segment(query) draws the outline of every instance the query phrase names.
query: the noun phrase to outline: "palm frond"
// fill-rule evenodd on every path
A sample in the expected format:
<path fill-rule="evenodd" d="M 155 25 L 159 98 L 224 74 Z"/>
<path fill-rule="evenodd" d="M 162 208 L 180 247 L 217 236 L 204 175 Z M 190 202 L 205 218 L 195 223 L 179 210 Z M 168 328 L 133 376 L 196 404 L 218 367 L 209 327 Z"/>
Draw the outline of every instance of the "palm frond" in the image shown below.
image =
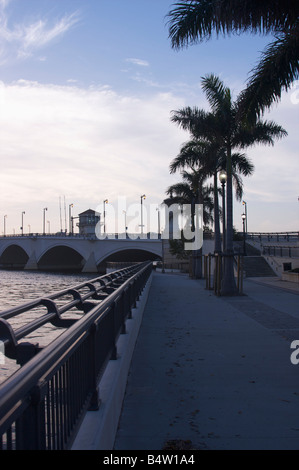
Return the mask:
<path fill-rule="evenodd" d="M 252 146 L 256 144 L 274 145 L 274 139 L 281 139 L 288 135 L 286 130 L 279 125 L 272 121 L 257 121 L 254 126 L 240 127 L 238 129 L 234 136 L 233 143 L 240 148 L 244 148 Z"/>
<path fill-rule="evenodd" d="M 281 33 L 277 39 L 269 44 L 266 50 L 262 53 L 262 57 L 259 63 L 251 72 L 251 76 L 248 82 L 247 88 L 241 94 L 239 100 L 239 108 L 242 115 L 250 122 L 261 116 L 265 110 L 270 108 L 276 102 L 280 101 L 283 90 L 288 90 L 293 82 L 299 78 L 299 21 L 296 26 L 292 30 L 285 33 Z"/>
<path fill-rule="evenodd" d="M 239 34 L 245 32 L 251 32 L 255 34 L 267 34 L 291 28 L 297 21 L 299 14 L 299 4 L 297 0 L 222 0 L 182 0 L 173 5 L 173 8 L 166 17 L 168 19 L 167 24 L 169 28 L 169 36 L 173 48 L 178 49 L 210 39 L 214 33 L 217 38 L 220 34 L 225 37 L 231 34 Z"/>
<path fill-rule="evenodd" d="M 230 89 L 224 86 L 223 82 L 216 76 L 213 73 L 202 78 L 202 88 L 205 92 L 210 105 L 214 114 L 225 111 L 230 111 L 232 105 Z"/>
<path fill-rule="evenodd" d="M 235 153 L 232 153 L 232 164 L 233 174 L 238 173 L 243 175 L 244 176 L 249 176 L 253 174 L 254 170 L 254 165 L 251 161 L 246 155 L 247 154 L 242 154 L 237 152 L 233 152 Z"/>
<path fill-rule="evenodd" d="M 232 177 L 233 179 L 233 183 L 235 190 L 235 195 L 237 200 L 240 201 L 242 200 L 243 192 L 243 183 L 242 178 L 238 174 L 234 172 Z"/>

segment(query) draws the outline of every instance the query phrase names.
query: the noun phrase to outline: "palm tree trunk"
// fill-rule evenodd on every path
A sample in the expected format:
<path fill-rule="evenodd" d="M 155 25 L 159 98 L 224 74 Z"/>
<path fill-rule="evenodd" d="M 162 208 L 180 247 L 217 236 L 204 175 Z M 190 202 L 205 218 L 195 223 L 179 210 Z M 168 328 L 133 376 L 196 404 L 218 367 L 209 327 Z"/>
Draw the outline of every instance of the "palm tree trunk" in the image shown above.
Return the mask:
<path fill-rule="evenodd" d="M 221 242 L 220 232 L 219 211 L 218 191 L 217 182 L 217 172 L 215 172 L 214 175 L 214 252 L 217 253 L 221 252 Z"/>
<path fill-rule="evenodd" d="M 226 244 L 224 269 L 224 273 L 222 281 L 221 291 L 221 295 L 235 295 L 237 292 L 237 288 L 234 276 L 234 260 L 233 253 L 234 255 L 233 244 L 233 201 L 232 178 L 232 170 L 231 151 L 231 147 L 228 143 L 227 150 L 227 186 L 226 215 L 227 219 L 226 228 Z"/>

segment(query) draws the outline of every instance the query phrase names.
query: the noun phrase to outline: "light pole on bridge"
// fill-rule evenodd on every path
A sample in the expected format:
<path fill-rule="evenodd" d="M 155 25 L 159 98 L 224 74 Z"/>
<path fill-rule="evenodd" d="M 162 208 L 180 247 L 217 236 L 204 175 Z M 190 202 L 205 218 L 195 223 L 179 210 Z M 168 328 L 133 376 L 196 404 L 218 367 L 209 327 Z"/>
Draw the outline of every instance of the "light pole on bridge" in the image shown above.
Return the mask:
<path fill-rule="evenodd" d="M 4 215 L 4 238 L 6 235 L 6 221 L 7 215 Z"/>
<path fill-rule="evenodd" d="M 70 204 L 69 207 L 69 234 L 73 234 L 73 229 L 72 218 L 71 209 L 73 208 L 73 204 Z"/>
<path fill-rule="evenodd" d="M 143 201 L 146 197 L 146 195 L 144 194 L 142 195 L 141 196 L 141 234 L 143 234 Z"/>
<path fill-rule="evenodd" d="M 160 221 L 160 208 L 158 207 L 157 206 L 156 210 L 158 213 L 158 239 L 162 238 L 161 237 Z"/>
<path fill-rule="evenodd" d="M 127 214 L 126 210 L 123 210 L 124 215 L 125 219 L 125 234 L 127 238 L 127 228 L 128 230 L 127 223 Z"/>
<path fill-rule="evenodd" d="M 106 233 L 106 215 L 105 206 L 108 202 L 108 199 L 105 199 L 103 202 L 103 214 L 104 220 L 103 224 L 104 234 Z"/>
<path fill-rule="evenodd" d="M 22 214 L 22 218 L 21 233 L 23 237 L 23 223 L 25 211 L 23 211 Z"/>
<path fill-rule="evenodd" d="M 43 235 L 45 235 L 45 213 L 48 209 L 49 208 L 44 208 L 43 211 Z"/>

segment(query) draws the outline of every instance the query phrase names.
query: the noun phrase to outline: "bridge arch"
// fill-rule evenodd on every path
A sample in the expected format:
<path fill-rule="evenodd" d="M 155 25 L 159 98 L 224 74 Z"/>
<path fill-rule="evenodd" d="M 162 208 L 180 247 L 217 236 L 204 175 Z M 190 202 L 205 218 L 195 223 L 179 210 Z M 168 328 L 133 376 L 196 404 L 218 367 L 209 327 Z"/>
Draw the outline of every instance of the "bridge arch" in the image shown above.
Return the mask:
<path fill-rule="evenodd" d="M 11 243 L 4 248 L 0 256 L 0 267 L 4 269 L 23 269 L 26 265 L 29 259 L 29 255 L 24 248 L 15 243 Z"/>
<path fill-rule="evenodd" d="M 130 247 L 112 250 L 104 255 L 96 261 L 97 267 L 100 272 L 106 272 L 107 263 L 111 262 L 120 263 L 140 262 L 144 261 L 161 259 L 161 255 L 151 250 L 148 250 L 144 248 L 139 248 L 135 247 Z"/>
<path fill-rule="evenodd" d="M 66 244 L 57 244 L 45 250 L 39 257 L 37 261 L 37 265 L 39 270 L 50 271 L 62 271 L 81 272 L 83 267 L 85 263 L 85 259 L 83 255 L 77 250 L 71 247 Z"/>

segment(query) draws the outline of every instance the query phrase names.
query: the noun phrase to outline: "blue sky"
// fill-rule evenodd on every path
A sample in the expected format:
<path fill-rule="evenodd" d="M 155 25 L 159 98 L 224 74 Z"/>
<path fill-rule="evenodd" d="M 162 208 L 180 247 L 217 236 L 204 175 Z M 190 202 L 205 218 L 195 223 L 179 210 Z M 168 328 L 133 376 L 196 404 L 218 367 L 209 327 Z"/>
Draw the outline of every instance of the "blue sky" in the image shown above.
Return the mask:
<path fill-rule="evenodd" d="M 43 208 L 48 207 L 47 217 L 52 232 L 60 230 L 59 196 L 67 205 L 73 203 L 73 216 L 90 207 L 102 211 L 102 201 L 108 197 L 107 226 L 109 231 L 109 209 L 115 206 L 119 197 L 125 197 L 128 204 L 139 203 L 141 194 L 146 194 L 145 209 L 162 202 L 167 186 L 180 180 L 180 175 L 169 175 L 169 164 L 189 136 L 170 122 L 170 111 L 187 106 L 209 107 L 201 89 L 200 78 L 210 73 L 218 75 L 236 96 L 244 88 L 249 72 L 257 62 L 261 52 L 271 38 L 248 35 L 214 40 L 178 51 L 172 50 L 165 18 L 175 1 L 167 0 L 0 0 L 0 152 L 2 180 L 0 195 L 0 232 L 3 232 L 3 216 L 7 214 L 6 233 L 20 233 L 21 213 L 25 210 L 24 231 L 42 232 Z M 269 231 L 298 230 L 298 138 L 299 84 L 295 83 L 293 89 L 283 95 L 283 99 L 265 118 L 274 120 L 285 128 L 289 135 L 273 147 L 253 147 L 246 152 L 256 167 L 254 176 L 244 179 L 244 196 L 248 209 L 248 230 L 253 231 Z M 234 225 L 241 230 L 242 203 L 234 204 Z"/>

